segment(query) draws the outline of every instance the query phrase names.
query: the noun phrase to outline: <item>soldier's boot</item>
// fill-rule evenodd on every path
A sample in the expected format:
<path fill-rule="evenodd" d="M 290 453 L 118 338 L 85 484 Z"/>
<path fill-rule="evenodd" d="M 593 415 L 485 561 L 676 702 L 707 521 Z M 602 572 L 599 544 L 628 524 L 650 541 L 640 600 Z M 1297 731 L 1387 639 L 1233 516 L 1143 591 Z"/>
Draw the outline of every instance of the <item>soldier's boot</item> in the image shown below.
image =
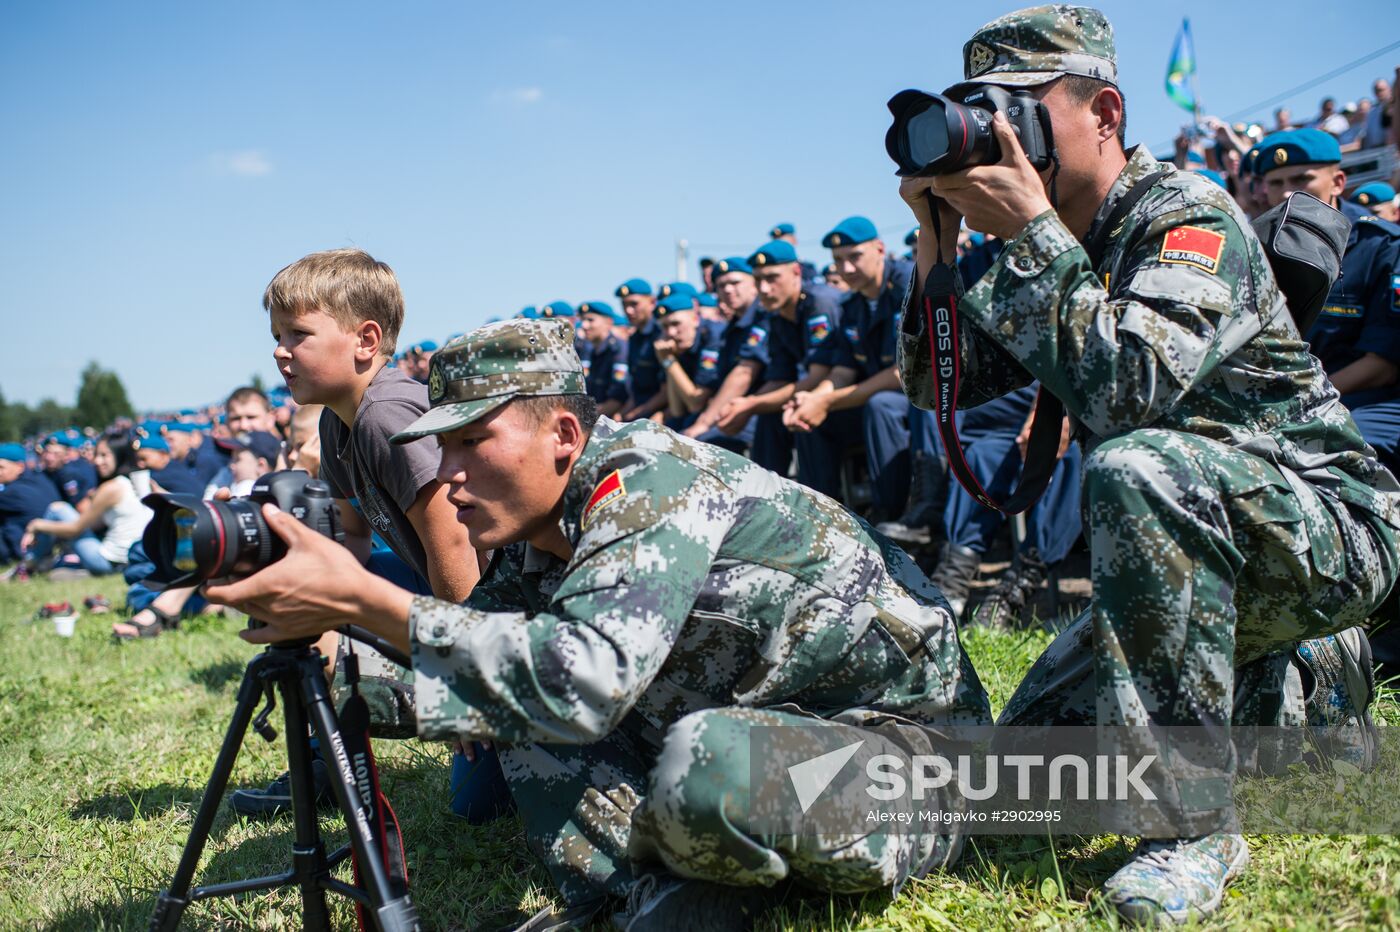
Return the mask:
<path fill-rule="evenodd" d="M 1242 874 L 1249 863 L 1249 850 L 1242 836 L 1222 833 L 1194 839 L 1142 839 L 1127 863 L 1104 883 L 1103 894 L 1125 921 L 1148 925 L 1182 924 L 1212 914 L 1220 905 L 1226 886 Z"/>
<path fill-rule="evenodd" d="M 1048 575 L 1048 568 L 1033 549 L 1019 554 L 1013 562 L 1003 573 L 987 598 L 973 609 L 969 624 L 976 626 L 983 626 L 1000 630 L 1019 625 L 1023 618 L 1025 610 L 1045 582 Z"/>
<path fill-rule="evenodd" d="M 1336 634 L 1299 642 L 1296 651 L 1304 681 L 1305 711 L 1311 740 L 1325 761 L 1342 760 L 1364 771 L 1374 768 L 1379 754 L 1379 735 L 1370 710 L 1375 691 L 1374 669 L 1369 641 L 1361 627 L 1352 627 Z"/>
<path fill-rule="evenodd" d="M 238 814 L 248 818 L 265 817 L 274 817 L 291 812 L 292 803 L 289 772 L 284 772 L 264 789 L 237 789 L 229 796 L 229 806 Z M 312 759 L 312 771 L 315 790 L 315 801 L 318 808 L 334 808 L 336 804 L 330 784 L 329 770 L 321 759 L 317 757 Z"/>
<path fill-rule="evenodd" d="M 622 932 L 745 932 L 753 928 L 758 916 L 777 901 L 776 890 L 765 887 L 744 887 L 699 880 L 679 878 L 664 874 L 648 874 L 639 878 L 629 892 L 625 910 L 613 916 L 614 927 Z"/>
<path fill-rule="evenodd" d="M 912 456 L 911 469 L 911 484 L 908 502 L 905 512 L 895 520 L 882 522 L 876 528 L 881 534 L 900 542 L 926 545 L 931 543 L 937 530 L 941 529 L 943 510 L 947 500 L 947 472 L 941 458 L 916 451 Z"/>
<path fill-rule="evenodd" d="M 941 590 L 951 607 L 955 618 L 960 618 L 967 603 L 971 583 L 976 579 L 980 566 L 980 555 L 968 548 L 950 544 L 945 550 L 930 577 L 931 581 Z"/>

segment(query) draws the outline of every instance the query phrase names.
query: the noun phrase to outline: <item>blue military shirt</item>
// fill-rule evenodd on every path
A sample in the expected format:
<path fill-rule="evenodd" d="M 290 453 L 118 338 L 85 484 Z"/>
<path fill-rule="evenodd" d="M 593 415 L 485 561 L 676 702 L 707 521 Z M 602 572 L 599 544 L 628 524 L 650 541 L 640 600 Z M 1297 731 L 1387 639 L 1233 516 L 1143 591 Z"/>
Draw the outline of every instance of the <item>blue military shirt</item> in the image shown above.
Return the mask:
<path fill-rule="evenodd" d="M 1400 365 L 1400 227 L 1374 217 L 1359 206 L 1343 201 L 1339 209 L 1353 222 L 1342 264 L 1342 274 L 1331 290 L 1317 319 L 1307 335 L 1312 353 L 1320 359 L 1326 372 L 1334 373 L 1370 352 Z M 1400 383 L 1356 392 L 1341 399 L 1349 408 L 1400 398 Z"/>
<path fill-rule="evenodd" d="M 876 299 L 872 300 L 855 291 L 849 293 L 842 305 L 840 337 L 835 355 L 837 365 L 856 370 L 858 380 L 865 380 L 895 364 L 901 312 L 904 295 L 913 274 L 913 263 L 889 257 L 885 262 L 881 289 Z"/>
<path fill-rule="evenodd" d="M 616 336 L 609 334 L 601 344 L 596 346 L 585 340 L 587 357 L 582 360 L 587 392 L 599 404 L 609 401 L 626 402 L 630 390 L 629 367 L 627 355 L 628 347 Z"/>
<path fill-rule="evenodd" d="M 760 363 L 760 375 L 769 362 L 767 351 L 767 320 L 760 303 L 756 299 L 749 307 L 725 324 L 722 334 L 718 361 L 719 377 L 722 382 L 742 359 Z"/>
<path fill-rule="evenodd" d="M 29 521 L 43 516 L 49 505 L 61 499 L 60 493 L 48 476 L 40 470 L 27 469 L 13 481 L 0 486 L 0 560 L 17 560 L 22 556 L 19 545 Z"/>
<path fill-rule="evenodd" d="M 689 349 L 677 354 L 677 361 L 697 388 L 714 390 L 722 380 L 720 365 L 724 325 L 717 321 L 700 319 L 694 342 Z"/>
<path fill-rule="evenodd" d="M 158 470 L 150 470 L 151 479 L 167 492 L 181 494 L 191 494 L 199 497 L 203 494 L 205 487 L 193 470 L 181 462 L 172 459 L 166 466 Z"/>
<path fill-rule="evenodd" d="M 652 343 L 661 336 L 659 325 L 652 318 L 646 325 L 629 336 L 627 358 L 633 403 L 640 404 L 647 402 L 659 392 L 662 386 L 662 377 L 659 362 Z"/>
<path fill-rule="evenodd" d="M 765 374 L 765 381 L 785 383 L 799 381 L 813 365 L 834 365 L 836 361 L 837 331 L 841 323 L 841 293 L 824 286 L 814 285 L 803 291 L 796 304 L 795 320 L 791 321 L 776 313 L 770 313 L 768 335 L 770 361 Z"/>
<path fill-rule="evenodd" d="M 80 457 L 66 463 L 51 473 L 44 471 L 47 477 L 58 491 L 62 500 L 74 506 L 96 487 L 98 478 L 95 468 L 92 463 Z"/>
<path fill-rule="evenodd" d="M 210 436 L 204 435 L 201 444 L 186 459 L 186 465 L 193 470 L 203 484 L 207 486 L 212 480 L 228 463 L 229 458 L 221 452 Z"/>

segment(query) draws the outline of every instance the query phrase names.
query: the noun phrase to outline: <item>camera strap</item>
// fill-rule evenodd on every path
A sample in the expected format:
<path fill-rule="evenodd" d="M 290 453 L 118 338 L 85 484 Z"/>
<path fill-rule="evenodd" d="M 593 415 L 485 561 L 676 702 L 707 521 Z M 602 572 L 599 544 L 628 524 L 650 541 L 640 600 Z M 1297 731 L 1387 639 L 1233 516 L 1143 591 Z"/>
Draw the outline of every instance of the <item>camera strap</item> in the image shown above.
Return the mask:
<path fill-rule="evenodd" d="M 925 316 L 924 322 L 933 362 L 935 420 L 948 458 L 949 468 L 960 484 L 982 505 L 1005 514 L 1018 514 L 1030 508 L 1044 493 L 1057 465 L 1064 409 L 1060 400 L 1042 387 L 1037 393 L 1029 438 L 1020 477 L 1011 495 L 1003 502 L 996 501 L 984 489 L 967 464 L 956 426 L 956 406 L 960 383 L 960 352 L 955 265 L 938 262 L 931 268 L 918 303 Z M 1089 242 L 1083 244 L 1094 270 L 1101 262 L 1110 236 L 1118 234 L 1124 220 L 1149 189 L 1169 172 L 1164 169 L 1144 177 L 1122 196 Z M 928 197 L 935 233 L 941 249 L 942 240 L 937 203 L 930 193 Z"/>
<path fill-rule="evenodd" d="M 1055 469 L 1063 415 L 1062 403 L 1051 394 L 1041 389 L 1037 396 L 1025 462 L 1017 485 L 1006 502 L 998 502 L 983 488 L 967 463 L 956 425 L 957 398 L 960 388 L 960 351 L 955 264 L 937 262 L 927 275 L 919 301 L 933 361 L 934 409 L 935 421 L 947 455 L 950 470 L 963 488 L 984 506 L 1006 514 L 1018 514 L 1030 508 L 1043 494 Z M 929 201 L 936 236 L 941 248 L 942 238 L 937 204 L 930 194 Z"/>
<path fill-rule="evenodd" d="M 408 888 L 407 866 L 404 845 L 398 820 L 381 788 L 370 739 L 370 712 L 368 704 L 360 692 L 358 660 L 352 644 L 348 644 L 344 662 L 345 678 L 351 692 L 338 714 L 342 738 L 356 781 L 354 788 L 367 811 L 372 838 L 387 873 L 392 891 L 397 896 L 405 894 Z M 357 919 L 361 930 L 369 930 L 377 927 L 363 905 L 356 903 Z M 362 882 L 362 869 L 357 858 L 352 858 L 356 885 Z"/>

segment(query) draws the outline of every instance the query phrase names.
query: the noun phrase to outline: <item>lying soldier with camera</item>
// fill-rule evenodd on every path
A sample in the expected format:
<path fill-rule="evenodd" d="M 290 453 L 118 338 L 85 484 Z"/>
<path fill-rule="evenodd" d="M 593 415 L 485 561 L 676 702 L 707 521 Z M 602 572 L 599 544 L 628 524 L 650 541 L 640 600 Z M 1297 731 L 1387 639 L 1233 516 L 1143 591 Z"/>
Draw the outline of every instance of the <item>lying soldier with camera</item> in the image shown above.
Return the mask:
<path fill-rule="evenodd" d="M 430 410 L 394 439 L 401 442 L 436 434 L 443 452 L 439 474 L 476 549 L 497 551 L 488 573 L 462 606 L 414 595 L 366 572 L 345 549 L 270 506 L 266 521 L 288 543 L 287 557 L 238 582 L 208 586 L 207 595 L 267 622 L 242 636 L 258 644 L 306 638 L 349 622 L 366 628 L 413 655 L 418 733 L 426 738 L 495 740 L 531 846 L 577 918 L 591 916 L 608 896 L 629 898 L 622 917 L 631 929 L 747 928 L 772 887 L 790 878 L 830 892 L 892 888 L 957 858 L 963 838 L 948 826 L 839 839 L 815 834 L 772 836 L 749 830 L 750 729 L 764 725 L 855 726 L 873 745 L 888 739 L 866 724 L 894 722 L 901 739 L 915 750 L 932 746 L 929 726 L 990 723 L 988 699 L 959 643 L 947 603 L 912 561 L 831 500 L 730 453 L 644 421 L 623 425 L 597 417 L 565 322 L 516 320 L 489 325 L 454 341 L 432 359 Z"/>

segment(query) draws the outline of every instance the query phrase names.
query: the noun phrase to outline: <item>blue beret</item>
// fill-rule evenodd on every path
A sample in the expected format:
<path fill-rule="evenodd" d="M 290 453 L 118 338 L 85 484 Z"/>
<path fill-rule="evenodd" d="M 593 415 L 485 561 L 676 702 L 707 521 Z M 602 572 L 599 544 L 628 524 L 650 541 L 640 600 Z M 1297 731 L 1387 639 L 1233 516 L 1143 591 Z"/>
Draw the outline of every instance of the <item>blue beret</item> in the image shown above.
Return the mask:
<path fill-rule="evenodd" d="M 421 352 L 435 352 L 439 349 L 439 345 L 434 340 L 423 340 L 414 348 Z"/>
<path fill-rule="evenodd" d="M 718 307 L 718 301 L 715 295 L 707 292 L 703 292 L 697 296 L 695 300 L 703 307 Z"/>
<path fill-rule="evenodd" d="M 183 409 L 179 411 L 179 417 L 193 417 L 197 416 L 198 412 L 194 409 Z"/>
<path fill-rule="evenodd" d="M 133 445 L 133 449 L 147 449 L 170 453 L 169 447 L 164 438 L 157 435 L 138 438 Z"/>
<path fill-rule="evenodd" d="M 625 316 L 618 312 L 608 303 L 601 301 L 593 301 L 589 302 L 582 302 L 578 307 L 579 316 L 590 314 L 595 314 L 607 317 L 615 324 L 625 326 L 628 322 Z"/>
<path fill-rule="evenodd" d="M 164 426 L 164 422 L 152 419 L 142 420 L 137 426 L 136 431 L 138 435 L 147 436 L 159 436 Z"/>
<path fill-rule="evenodd" d="M 1396 199 L 1396 191 L 1392 186 L 1384 182 L 1372 182 L 1357 188 L 1348 199 L 1358 205 L 1369 207 L 1375 205 L 1388 203 Z"/>
<path fill-rule="evenodd" d="M 4 460 L 23 463 L 27 461 L 27 455 L 25 449 L 21 443 L 9 442 L 0 444 L 0 460 Z"/>
<path fill-rule="evenodd" d="M 1341 158 L 1339 143 L 1336 138 L 1325 132 L 1314 129 L 1299 129 L 1273 133 L 1259 142 L 1255 165 L 1256 174 L 1262 174 L 1279 168 L 1303 165 L 1339 163 Z"/>
<path fill-rule="evenodd" d="M 572 317 L 575 312 L 573 306 L 566 302 L 562 301 L 554 301 L 540 308 L 539 311 L 541 318 Z"/>
<path fill-rule="evenodd" d="M 827 234 L 823 238 L 821 242 L 822 246 L 830 248 L 853 245 L 866 242 L 878 238 L 878 233 L 873 223 L 867 218 L 860 216 L 852 216 L 841 221 Z"/>
<path fill-rule="evenodd" d="M 538 309 L 534 306 L 527 306 L 517 313 L 516 317 L 522 319 L 527 319 L 532 320 L 541 318 Z"/>
<path fill-rule="evenodd" d="M 904 244 L 907 246 L 912 247 L 916 246 L 919 236 L 919 228 L 915 227 L 908 233 L 904 239 Z"/>
<path fill-rule="evenodd" d="M 790 223 L 785 222 L 775 225 L 770 231 L 770 238 L 775 238 L 785 235 L 795 235 L 795 226 Z"/>
<path fill-rule="evenodd" d="M 836 269 L 834 263 L 828 263 L 821 271 L 821 275 L 824 277 L 836 273 Z"/>
<path fill-rule="evenodd" d="M 793 263 L 798 261 L 796 250 L 792 245 L 784 241 L 775 240 L 763 246 L 747 258 L 749 263 L 752 267 L 761 267 Z"/>
<path fill-rule="evenodd" d="M 671 313 L 694 310 L 694 301 L 691 295 L 679 293 L 674 293 L 660 299 L 654 312 L 656 318 L 662 318 Z"/>
<path fill-rule="evenodd" d="M 638 278 L 633 278 L 626 281 L 615 290 L 614 295 L 620 298 L 626 297 L 630 295 L 652 295 L 652 286 L 645 280 Z"/>
<path fill-rule="evenodd" d="M 186 433 L 199 431 L 200 427 L 197 424 L 174 421 L 175 422 L 167 422 L 164 426 L 165 432 L 182 432 Z"/>
<path fill-rule="evenodd" d="M 732 256 L 716 262 L 711 271 L 713 281 L 724 275 L 734 272 L 741 272 L 752 276 L 753 271 L 746 257 Z"/>
<path fill-rule="evenodd" d="M 692 285 L 686 282 L 671 282 L 661 286 L 658 292 L 659 298 L 665 298 L 672 295 L 677 294 L 685 295 L 692 298 L 698 294 L 698 290 Z"/>
<path fill-rule="evenodd" d="M 1228 188 L 1225 179 L 1218 171 L 1204 168 L 1193 170 L 1195 173 L 1207 178 L 1222 188 Z"/>

